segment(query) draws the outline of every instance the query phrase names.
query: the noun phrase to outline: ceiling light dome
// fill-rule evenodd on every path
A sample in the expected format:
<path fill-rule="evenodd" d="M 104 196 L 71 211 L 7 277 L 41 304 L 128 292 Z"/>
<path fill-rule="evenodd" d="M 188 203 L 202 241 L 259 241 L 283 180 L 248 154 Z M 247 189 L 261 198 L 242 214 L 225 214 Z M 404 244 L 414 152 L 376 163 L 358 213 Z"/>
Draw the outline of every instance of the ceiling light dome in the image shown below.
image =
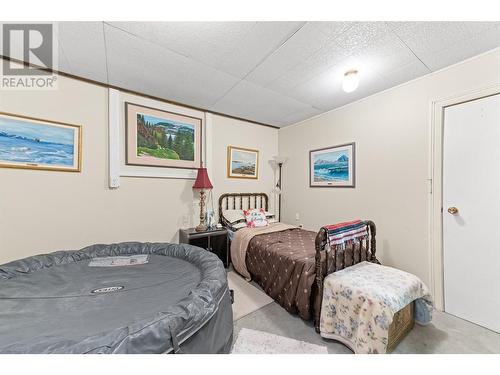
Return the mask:
<path fill-rule="evenodd" d="M 346 72 L 344 75 L 342 86 L 343 91 L 347 92 L 348 93 L 352 92 L 356 90 L 359 84 L 358 70 L 353 69 Z"/>

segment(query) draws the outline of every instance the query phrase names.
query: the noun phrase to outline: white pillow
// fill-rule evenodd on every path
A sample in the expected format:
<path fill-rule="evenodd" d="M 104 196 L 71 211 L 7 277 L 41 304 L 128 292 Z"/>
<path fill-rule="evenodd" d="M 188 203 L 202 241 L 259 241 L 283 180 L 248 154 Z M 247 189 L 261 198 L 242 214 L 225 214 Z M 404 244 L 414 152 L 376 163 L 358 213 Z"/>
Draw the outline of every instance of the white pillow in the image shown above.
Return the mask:
<path fill-rule="evenodd" d="M 224 210 L 222 214 L 225 220 L 230 223 L 235 223 L 239 221 L 245 221 L 245 217 L 243 213 L 243 210 Z"/>
<path fill-rule="evenodd" d="M 247 227 L 247 225 L 246 220 L 245 222 L 241 222 L 233 225 L 231 225 L 231 228 L 236 230 L 239 229 Z"/>
<path fill-rule="evenodd" d="M 247 224 L 248 227 L 261 227 L 268 226 L 269 224 L 265 214 L 265 210 L 261 208 L 260 209 L 246 210 L 244 210 L 244 214 Z"/>

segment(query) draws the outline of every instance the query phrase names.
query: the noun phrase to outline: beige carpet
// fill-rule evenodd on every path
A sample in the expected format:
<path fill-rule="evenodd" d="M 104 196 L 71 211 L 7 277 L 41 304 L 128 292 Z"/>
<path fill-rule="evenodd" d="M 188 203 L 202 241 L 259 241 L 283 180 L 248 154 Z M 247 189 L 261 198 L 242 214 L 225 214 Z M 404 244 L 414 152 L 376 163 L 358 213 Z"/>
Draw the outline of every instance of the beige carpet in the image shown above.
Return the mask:
<path fill-rule="evenodd" d="M 235 321 L 273 302 L 273 299 L 247 281 L 234 271 L 230 271 L 227 275 L 230 289 L 234 290 L 234 302 L 232 306 L 233 310 L 233 318 Z"/>
<path fill-rule="evenodd" d="M 245 328 L 242 328 L 239 332 L 235 342 L 231 353 L 234 354 L 328 354 L 328 349 L 324 346 L 309 343 L 269 333 Z"/>

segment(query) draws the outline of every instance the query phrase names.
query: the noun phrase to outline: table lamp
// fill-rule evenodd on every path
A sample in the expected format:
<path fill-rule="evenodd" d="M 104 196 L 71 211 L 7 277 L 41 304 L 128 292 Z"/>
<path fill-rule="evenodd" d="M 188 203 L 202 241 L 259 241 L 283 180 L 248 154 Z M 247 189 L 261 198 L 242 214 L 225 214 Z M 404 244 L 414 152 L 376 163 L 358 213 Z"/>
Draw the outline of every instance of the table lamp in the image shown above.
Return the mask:
<path fill-rule="evenodd" d="M 208 176 L 207 169 L 203 167 L 198 168 L 197 177 L 192 189 L 200 189 L 200 224 L 194 229 L 197 231 L 206 231 L 207 227 L 205 224 L 205 189 L 212 189 L 213 187 Z"/>

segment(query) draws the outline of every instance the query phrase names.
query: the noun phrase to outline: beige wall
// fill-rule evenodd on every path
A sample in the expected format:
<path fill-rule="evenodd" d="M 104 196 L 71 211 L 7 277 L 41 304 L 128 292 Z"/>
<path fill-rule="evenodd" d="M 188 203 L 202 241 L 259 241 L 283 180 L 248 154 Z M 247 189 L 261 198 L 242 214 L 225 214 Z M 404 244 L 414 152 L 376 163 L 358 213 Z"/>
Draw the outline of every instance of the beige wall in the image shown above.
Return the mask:
<path fill-rule="evenodd" d="M 383 263 L 401 268 L 419 275 L 426 283 L 430 283 L 429 214 L 430 182 L 430 111 L 431 102 L 500 83 L 500 49 L 447 69 L 381 93 L 279 131 L 279 151 L 290 158 L 284 168 L 284 221 L 295 223 L 295 216 L 298 212 L 305 227 L 316 230 L 322 225 L 354 218 L 373 219 L 378 226 L 378 254 Z M 356 141 L 356 188 L 309 188 L 309 177 L 308 150 Z"/>
<path fill-rule="evenodd" d="M 51 120 L 83 125 L 83 165 L 81 173 L 70 173 L 0 168 L 0 263 L 40 253 L 64 249 L 77 249 L 90 244 L 126 241 L 176 241 L 179 227 L 186 224 L 196 225 L 198 210 L 192 188 L 193 180 L 150 178 L 121 178 L 121 187 L 115 190 L 108 189 L 107 89 L 60 76 L 58 91 L 0 91 L 0 112 L 7 112 Z M 213 155 L 210 176 L 215 187 L 214 198 L 221 192 L 250 190 L 270 192 L 273 185 L 273 170 L 264 160 L 277 153 L 277 130 L 219 116 L 213 116 L 213 143 L 208 146 Z M 258 181 L 249 182 L 228 180 L 225 176 L 226 160 L 226 148 L 227 144 L 261 149 L 261 176 Z"/>
<path fill-rule="evenodd" d="M 218 198 L 222 193 L 229 192 L 263 192 L 269 195 L 270 210 L 273 211 L 274 203 L 274 198 L 271 193 L 275 183 L 275 171 L 271 166 L 269 162 L 273 156 L 278 155 L 278 130 L 274 128 L 262 126 L 254 125 L 250 123 L 236 120 L 225 117 L 214 115 L 213 118 L 214 123 L 212 136 L 215 147 L 213 147 L 212 160 L 211 175 L 216 183 L 213 190 L 214 204 L 216 211 L 218 206 Z M 227 168 L 226 164 L 227 154 L 227 146 L 235 146 L 259 150 L 259 180 L 227 178 Z"/>

